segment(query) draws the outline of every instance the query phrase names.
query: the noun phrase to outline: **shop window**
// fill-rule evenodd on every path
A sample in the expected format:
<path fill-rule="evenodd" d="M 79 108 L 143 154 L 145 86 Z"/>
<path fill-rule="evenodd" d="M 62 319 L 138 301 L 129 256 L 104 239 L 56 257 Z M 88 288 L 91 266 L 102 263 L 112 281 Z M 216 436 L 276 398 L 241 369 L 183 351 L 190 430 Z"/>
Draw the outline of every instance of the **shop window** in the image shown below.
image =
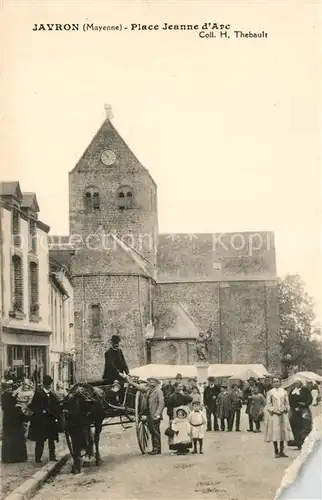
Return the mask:
<path fill-rule="evenodd" d="M 41 346 L 29 347 L 31 346 L 23 346 L 9 345 L 7 353 L 8 357 L 8 365 L 12 370 L 17 378 L 20 379 L 27 377 L 36 383 L 40 383 L 46 371 L 46 348 Z"/>

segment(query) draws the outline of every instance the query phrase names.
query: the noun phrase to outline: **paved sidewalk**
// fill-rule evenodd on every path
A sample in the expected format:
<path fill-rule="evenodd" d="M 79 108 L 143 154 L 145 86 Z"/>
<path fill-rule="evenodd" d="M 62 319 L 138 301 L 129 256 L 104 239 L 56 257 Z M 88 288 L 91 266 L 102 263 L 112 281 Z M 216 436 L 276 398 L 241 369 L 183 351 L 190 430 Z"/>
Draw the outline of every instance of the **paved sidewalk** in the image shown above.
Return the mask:
<path fill-rule="evenodd" d="M 42 464 L 36 464 L 34 460 L 34 454 L 35 442 L 27 441 L 28 462 L 9 464 L 1 464 L 1 470 L 0 477 L 1 485 L 0 500 L 4 499 L 6 496 L 28 479 L 36 472 L 42 468 L 48 461 L 48 446 L 45 442 L 45 447 Z M 65 436 L 61 433 L 59 436 L 59 443 L 56 443 L 56 450 L 58 455 L 68 451 Z"/>

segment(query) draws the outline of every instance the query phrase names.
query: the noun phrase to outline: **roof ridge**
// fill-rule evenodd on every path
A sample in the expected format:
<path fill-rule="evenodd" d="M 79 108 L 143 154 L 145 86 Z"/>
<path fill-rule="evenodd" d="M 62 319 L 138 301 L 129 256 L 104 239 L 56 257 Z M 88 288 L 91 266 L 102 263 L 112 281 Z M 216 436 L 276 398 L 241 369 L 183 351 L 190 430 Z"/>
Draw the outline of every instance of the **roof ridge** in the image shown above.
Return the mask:
<path fill-rule="evenodd" d="M 126 142 L 123 138 L 122 136 L 113 124 L 111 120 L 109 118 L 105 118 L 101 125 L 97 130 L 90 141 L 88 145 L 81 155 L 79 159 L 72 170 L 71 169 L 69 173 L 70 173 L 74 172 L 80 162 L 86 153 L 92 145 L 93 142 L 95 138 L 103 129 L 105 125 L 109 125 L 114 133 L 118 136 L 120 140 L 123 144 L 130 152 L 138 163 L 150 177 L 152 181 L 155 185 L 157 188 L 157 185 L 151 174 L 147 168 L 145 167 L 134 153 L 131 148 Z"/>
<path fill-rule="evenodd" d="M 200 329 L 200 328 L 198 324 L 197 323 L 194 318 L 186 308 L 181 302 L 178 303 L 179 305 L 183 310 L 188 317 L 194 324 L 199 331 Z"/>
<path fill-rule="evenodd" d="M 118 131 L 111 121 L 112 120 L 106 119 L 105 118 L 105 122 L 104 121 L 103 126 L 106 121 L 108 121 L 112 129 L 116 132 L 126 148 L 129 150 L 135 159 L 140 165 L 149 175 L 156 187 L 157 185 L 148 169 L 143 165 L 131 148 L 127 143 L 120 133 Z"/>
<path fill-rule="evenodd" d="M 182 339 L 197 338 L 200 330 L 193 319 L 188 314 L 180 302 L 176 302 L 176 303 L 168 305 L 158 317 L 156 322 L 155 335 L 155 339 L 169 339 L 177 337 Z M 177 331 L 178 335 L 174 335 L 173 331 Z M 165 322 L 161 321 L 165 318 Z M 170 335 L 166 335 L 166 333 L 170 333 Z M 175 329 L 177 325 L 179 328 Z M 187 332 L 183 334 L 182 332 Z"/>
<path fill-rule="evenodd" d="M 147 269 L 145 267 L 143 263 L 141 263 L 135 255 L 133 255 L 134 252 L 133 251 L 134 249 L 128 245 L 116 235 L 112 233 L 111 234 L 112 238 L 115 240 L 118 245 L 126 251 L 131 253 L 131 255 L 133 259 L 145 273 L 147 273 Z"/>
<path fill-rule="evenodd" d="M 117 234 L 111 233 L 114 236 L 120 241 L 127 247 L 138 255 L 142 260 L 146 261 L 147 264 L 150 264 L 150 262 L 137 250 L 133 247 L 131 246 L 123 240 L 118 237 Z"/>
<path fill-rule="evenodd" d="M 104 119 L 103 123 L 101 125 L 97 130 L 92 137 L 92 138 L 87 146 L 83 152 L 80 156 L 79 160 L 78 160 L 73 168 L 68 172 L 71 173 L 75 170 L 82 159 L 92 144 L 95 138 L 99 133 L 102 129 L 107 120 L 108 121 L 109 121 L 108 119 Z"/>

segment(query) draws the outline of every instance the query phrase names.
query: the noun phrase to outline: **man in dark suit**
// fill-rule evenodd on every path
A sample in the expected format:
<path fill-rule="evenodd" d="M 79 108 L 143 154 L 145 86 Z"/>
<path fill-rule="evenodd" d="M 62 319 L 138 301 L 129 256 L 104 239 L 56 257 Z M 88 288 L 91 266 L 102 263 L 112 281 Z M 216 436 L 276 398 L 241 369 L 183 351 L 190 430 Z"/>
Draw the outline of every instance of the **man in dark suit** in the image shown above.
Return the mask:
<path fill-rule="evenodd" d="M 36 463 L 41 463 L 45 441 L 48 440 L 49 458 L 52 461 L 56 461 L 55 448 L 55 441 L 58 441 L 58 433 L 60 413 L 60 404 L 56 395 L 52 392 L 51 388 L 53 380 L 49 375 L 45 375 L 43 379 L 43 388 L 35 392 L 31 405 L 32 414 L 28 438 L 36 443 L 35 446 L 35 459 Z"/>
<path fill-rule="evenodd" d="M 171 382 L 171 380 L 170 380 L 168 381 L 167 381 L 163 384 L 161 389 L 163 393 L 165 407 L 167 407 L 168 401 L 169 396 L 174 392 L 174 386 Z"/>
<path fill-rule="evenodd" d="M 219 429 L 217 413 L 217 398 L 220 392 L 219 386 L 215 385 L 215 377 L 208 377 L 208 385 L 204 388 L 203 401 L 206 408 L 207 424 L 207 431 L 212 431 L 212 415 L 214 419 L 214 431 L 218 431 Z"/>
<path fill-rule="evenodd" d="M 112 346 L 105 352 L 105 365 L 103 377 L 105 383 L 110 385 L 117 379 L 123 386 L 124 382 L 124 374 L 127 375 L 129 374 L 129 370 L 122 351 L 119 346 L 120 344 L 120 337 L 117 335 L 112 335 L 111 340 Z"/>

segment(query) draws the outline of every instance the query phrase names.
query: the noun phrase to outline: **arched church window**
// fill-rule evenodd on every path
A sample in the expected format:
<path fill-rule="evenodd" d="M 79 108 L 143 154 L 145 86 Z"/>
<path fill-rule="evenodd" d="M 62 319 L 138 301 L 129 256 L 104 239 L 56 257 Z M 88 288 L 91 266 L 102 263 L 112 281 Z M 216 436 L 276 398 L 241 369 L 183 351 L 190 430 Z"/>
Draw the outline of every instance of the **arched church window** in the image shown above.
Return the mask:
<path fill-rule="evenodd" d="M 132 209 L 133 205 L 133 194 L 131 189 L 127 186 L 122 186 L 124 187 L 119 188 L 118 195 L 118 207 L 120 210 L 131 209 Z"/>
<path fill-rule="evenodd" d="M 123 192 L 120 192 L 118 195 L 118 207 L 120 210 L 124 210 L 125 208 L 125 197 Z"/>
<path fill-rule="evenodd" d="M 87 211 L 91 211 L 95 210 L 96 211 L 100 209 L 100 197 L 99 192 L 96 188 L 92 187 L 88 187 L 85 193 L 85 201 L 84 199 L 85 208 Z"/>
<path fill-rule="evenodd" d="M 100 201 L 99 194 L 98 192 L 94 192 L 93 197 L 93 207 L 95 210 L 99 210 L 100 206 Z"/>
<path fill-rule="evenodd" d="M 130 191 L 128 191 L 126 195 L 126 207 L 127 209 L 131 209 L 132 207 L 132 192 Z"/>
<path fill-rule="evenodd" d="M 86 192 L 85 197 L 85 208 L 89 210 L 91 209 L 91 194 L 90 192 Z"/>

